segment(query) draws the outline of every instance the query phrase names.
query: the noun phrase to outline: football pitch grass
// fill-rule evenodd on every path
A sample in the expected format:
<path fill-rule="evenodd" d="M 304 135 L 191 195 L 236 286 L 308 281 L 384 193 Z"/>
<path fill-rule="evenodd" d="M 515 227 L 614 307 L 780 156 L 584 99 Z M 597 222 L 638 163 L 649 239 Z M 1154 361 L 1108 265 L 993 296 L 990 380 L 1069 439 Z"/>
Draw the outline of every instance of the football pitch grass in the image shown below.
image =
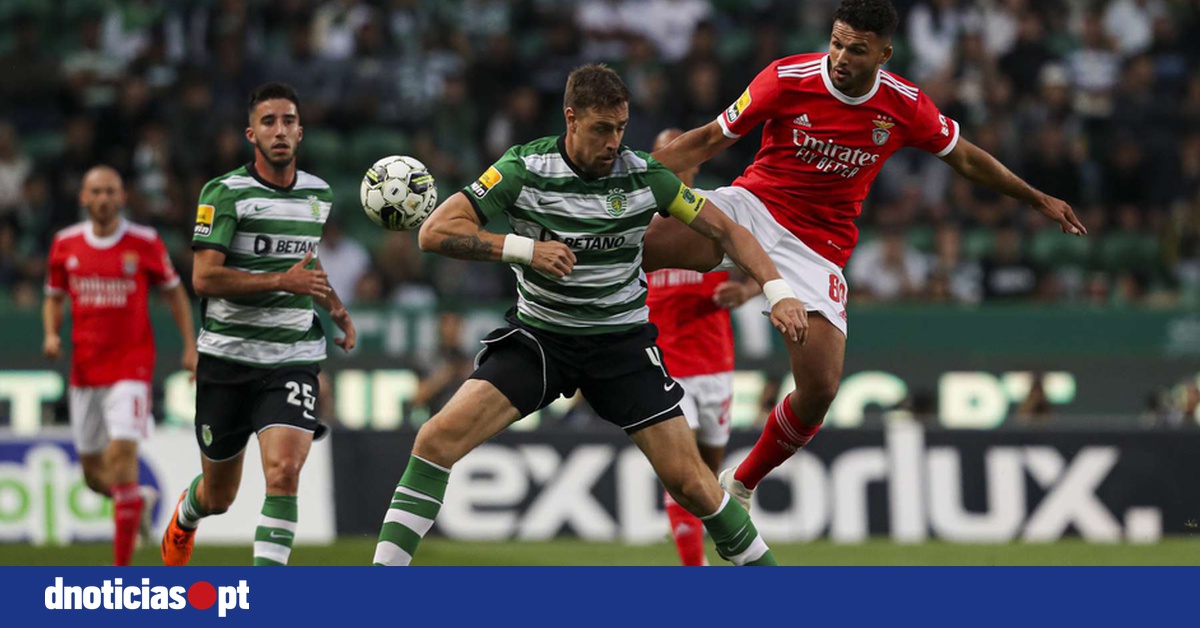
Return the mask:
<path fill-rule="evenodd" d="M 1154 545 L 1094 544 L 1074 539 L 1047 544 L 964 545 L 935 542 L 903 546 L 881 538 L 858 545 L 839 545 L 825 541 L 803 544 L 776 544 L 772 547 L 781 565 L 806 566 L 981 566 L 1200 565 L 1200 537 L 1168 538 Z M 468 566 L 672 566 L 678 564 L 674 546 L 667 542 L 645 545 L 558 540 L 543 542 L 464 542 L 433 538 L 424 540 L 413 565 Z M 111 564 L 111 547 L 106 544 L 91 544 L 68 547 L 33 547 L 26 545 L 0 544 L 0 566 L 101 566 Z M 363 566 L 369 564 L 374 552 L 374 538 L 343 538 L 328 546 L 299 545 L 291 552 L 292 566 Z M 196 547 L 191 564 L 195 566 L 229 566 L 250 565 L 252 558 L 250 546 L 201 546 Z M 133 565 L 144 566 L 161 565 L 157 545 L 138 549 Z M 709 561 L 715 565 L 728 565 L 717 557 L 709 547 Z"/>

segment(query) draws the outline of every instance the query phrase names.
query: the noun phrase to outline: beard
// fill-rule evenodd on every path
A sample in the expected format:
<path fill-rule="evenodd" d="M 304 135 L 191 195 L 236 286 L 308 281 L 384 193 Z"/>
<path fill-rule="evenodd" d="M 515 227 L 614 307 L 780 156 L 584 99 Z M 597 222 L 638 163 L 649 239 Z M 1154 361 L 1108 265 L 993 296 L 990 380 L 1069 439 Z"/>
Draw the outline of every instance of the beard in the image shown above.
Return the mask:
<path fill-rule="evenodd" d="M 282 168 L 291 164 L 296 158 L 296 148 L 294 147 L 284 156 L 278 157 L 273 154 L 271 150 L 271 143 L 263 144 L 256 143 L 256 147 L 258 151 L 270 165 L 276 168 Z"/>
<path fill-rule="evenodd" d="M 106 224 L 118 218 L 119 214 L 119 207 L 113 206 L 95 206 L 87 208 L 87 214 L 90 220 L 99 223 Z"/>

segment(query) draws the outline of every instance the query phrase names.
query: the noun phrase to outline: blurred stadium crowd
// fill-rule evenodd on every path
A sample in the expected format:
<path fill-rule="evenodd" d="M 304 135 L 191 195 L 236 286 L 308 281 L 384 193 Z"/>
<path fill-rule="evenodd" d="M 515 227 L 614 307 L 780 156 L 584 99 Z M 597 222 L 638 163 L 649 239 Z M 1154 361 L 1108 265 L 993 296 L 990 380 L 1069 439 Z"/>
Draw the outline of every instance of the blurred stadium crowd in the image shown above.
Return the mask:
<path fill-rule="evenodd" d="M 772 59 L 826 48 L 834 0 L 180 0 L 173 1 L 9 0 L 0 3 L 0 302 L 34 308 L 40 299 L 44 257 L 53 231 L 80 219 L 75 195 L 81 174 L 94 163 L 111 163 L 126 175 L 131 218 L 159 228 L 185 278 L 190 276 L 189 242 L 196 198 L 204 182 L 249 160 L 243 99 L 257 83 L 279 79 L 294 83 L 302 98 L 301 166 L 330 181 L 338 200 L 321 259 L 347 302 L 425 303 L 503 299 L 513 294 L 511 274 L 500 265 L 476 265 L 418 254 L 413 234 L 380 232 L 358 209 L 359 179 L 369 165 L 386 154 L 412 154 L 430 166 L 444 197 L 472 179 L 510 145 L 562 130 L 561 92 L 568 70 L 583 62 L 605 60 L 619 70 L 634 93 L 627 144 L 644 150 L 664 127 L 690 128 L 711 121 Z M 905 149 L 885 167 L 860 221 L 864 236 L 849 270 L 854 301 L 1028 302 L 1165 305 L 1200 302 L 1200 0 L 898 0 L 902 21 L 889 69 L 912 79 L 965 128 L 963 135 L 996 155 L 1032 184 L 1075 205 L 1092 236 L 1072 239 L 1017 203 L 966 184 L 932 156 Z M 699 188 L 727 184 L 752 160 L 759 138 L 750 136 L 703 168 Z"/>

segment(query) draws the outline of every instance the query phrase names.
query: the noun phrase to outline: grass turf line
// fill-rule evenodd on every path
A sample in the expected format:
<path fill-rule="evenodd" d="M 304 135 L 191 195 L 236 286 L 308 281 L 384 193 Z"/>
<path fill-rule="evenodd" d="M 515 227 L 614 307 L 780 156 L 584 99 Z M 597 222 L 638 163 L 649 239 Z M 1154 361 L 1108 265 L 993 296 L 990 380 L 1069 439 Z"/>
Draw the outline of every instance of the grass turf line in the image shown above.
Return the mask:
<path fill-rule="evenodd" d="M 1168 538 L 1154 545 L 1096 544 L 1071 539 L 1049 544 L 964 545 L 935 542 L 901 546 L 883 538 L 858 545 L 840 545 L 825 541 L 795 544 L 771 544 L 781 565 L 812 566 L 915 566 L 1130 565 L 1200 565 L 1200 538 Z M 588 542 L 566 539 L 543 542 L 464 542 L 432 537 L 423 541 L 413 565 L 481 566 L 554 565 L 563 566 L 678 565 L 674 546 L 667 542 L 645 545 Z M 101 543 L 63 547 L 33 547 L 26 545 L 0 544 L 0 566 L 101 566 L 111 564 L 111 545 Z M 373 557 L 375 538 L 342 538 L 330 546 L 297 545 L 291 555 L 292 566 L 367 566 Z M 199 546 L 193 555 L 192 566 L 226 566 L 249 565 L 253 559 L 251 546 Z M 132 564 L 144 566 L 162 565 L 157 545 L 138 549 Z M 709 561 L 715 565 L 728 565 L 708 547 Z"/>

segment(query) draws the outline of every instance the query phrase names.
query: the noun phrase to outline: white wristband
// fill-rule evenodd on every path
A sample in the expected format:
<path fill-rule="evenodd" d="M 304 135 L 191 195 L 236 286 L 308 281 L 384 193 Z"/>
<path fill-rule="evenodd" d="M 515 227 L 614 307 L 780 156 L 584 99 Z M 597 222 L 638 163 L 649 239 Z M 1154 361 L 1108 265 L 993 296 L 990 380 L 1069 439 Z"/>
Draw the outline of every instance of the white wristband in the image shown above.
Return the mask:
<path fill-rule="evenodd" d="M 762 287 L 763 294 L 767 299 L 771 309 L 780 301 L 787 299 L 797 299 L 795 293 L 783 279 L 776 279 L 765 282 Z"/>
<path fill-rule="evenodd" d="M 502 253 L 502 261 L 510 263 L 515 263 L 525 265 L 529 265 L 533 259 L 534 247 L 535 241 L 530 238 L 513 234 L 510 234 L 505 237 Z"/>

